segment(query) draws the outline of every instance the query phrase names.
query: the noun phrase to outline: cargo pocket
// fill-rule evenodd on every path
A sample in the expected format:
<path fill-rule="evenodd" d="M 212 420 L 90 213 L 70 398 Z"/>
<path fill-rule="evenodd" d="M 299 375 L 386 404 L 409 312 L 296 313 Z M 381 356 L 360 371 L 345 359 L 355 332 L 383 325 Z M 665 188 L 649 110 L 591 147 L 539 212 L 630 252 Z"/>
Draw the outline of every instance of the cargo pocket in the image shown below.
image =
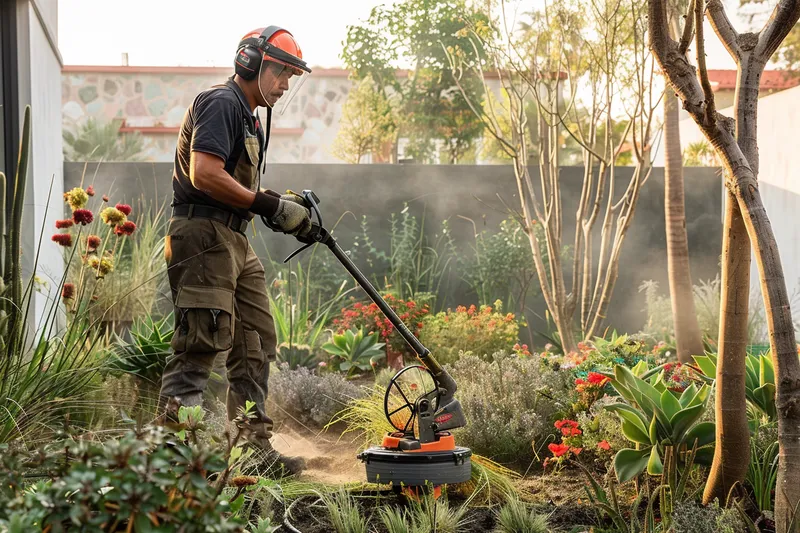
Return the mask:
<path fill-rule="evenodd" d="M 263 372 L 263 368 L 267 358 L 264 357 L 261 338 L 258 332 L 254 330 L 245 329 L 244 332 L 247 355 L 247 366 L 251 369 L 252 377 L 260 383 L 261 375 Z"/>
<path fill-rule="evenodd" d="M 171 342 L 174 351 L 193 352 L 217 352 L 229 350 L 232 346 L 232 317 L 234 306 L 234 292 L 226 289 L 202 286 L 182 286 L 179 291 L 175 301 L 176 313 L 176 329 Z"/>

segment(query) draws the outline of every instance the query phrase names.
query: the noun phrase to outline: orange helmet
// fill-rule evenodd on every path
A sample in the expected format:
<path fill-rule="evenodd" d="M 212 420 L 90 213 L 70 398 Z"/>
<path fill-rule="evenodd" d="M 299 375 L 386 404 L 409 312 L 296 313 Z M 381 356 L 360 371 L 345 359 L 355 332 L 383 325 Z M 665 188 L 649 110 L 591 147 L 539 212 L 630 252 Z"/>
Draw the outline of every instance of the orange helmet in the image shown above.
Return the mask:
<path fill-rule="evenodd" d="M 312 72 L 303 59 L 302 51 L 292 34 L 283 28 L 276 26 L 269 26 L 264 28 L 259 28 L 247 33 L 240 41 L 235 62 L 236 72 L 245 79 L 253 79 L 261 66 L 261 61 L 265 60 L 274 62 L 289 68 L 298 75 Z"/>

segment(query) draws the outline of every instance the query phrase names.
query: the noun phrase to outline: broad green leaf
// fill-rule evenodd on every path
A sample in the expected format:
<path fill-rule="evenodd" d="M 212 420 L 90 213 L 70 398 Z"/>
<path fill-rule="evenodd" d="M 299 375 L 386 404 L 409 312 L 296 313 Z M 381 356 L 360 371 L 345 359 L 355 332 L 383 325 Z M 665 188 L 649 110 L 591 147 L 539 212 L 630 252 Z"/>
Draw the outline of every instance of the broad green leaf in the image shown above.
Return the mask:
<path fill-rule="evenodd" d="M 691 449 L 694 445 L 695 440 L 697 440 L 697 447 L 698 449 L 715 442 L 715 422 L 702 422 L 695 425 L 686 435 L 684 440 L 688 448 Z"/>
<path fill-rule="evenodd" d="M 649 432 L 648 432 L 650 443 L 655 446 L 659 441 L 658 429 L 657 418 L 658 417 L 654 416 L 651 421 L 649 427 Z"/>
<path fill-rule="evenodd" d="M 679 411 L 681 410 L 681 405 L 674 395 L 670 390 L 664 390 L 661 395 L 661 408 L 670 419 Z"/>
<path fill-rule="evenodd" d="M 685 408 L 689 406 L 689 404 L 696 395 L 698 390 L 694 383 L 691 383 L 683 392 L 679 400 L 680 405 Z"/>
<path fill-rule="evenodd" d="M 622 449 L 616 455 L 614 461 L 614 469 L 618 479 L 622 483 L 629 481 L 639 475 L 647 465 L 650 451 L 649 449 L 642 450 Z"/>
<path fill-rule="evenodd" d="M 340 363 L 339 367 L 341 371 L 349 371 L 353 366 L 354 365 L 350 362 L 346 361 Z"/>
<path fill-rule="evenodd" d="M 344 333 L 346 340 L 346 342 L 348 346 L 353 346 L 355 342 L 355 335 L 353 331 L 352 330 L 348 330 Z"/>
<path fill-rule="evenodd" d="M 347 343 L 347 339 L 346 335 L 333 335 L 333 343 L 344 351 L 349 352 Z"/>
<path fill-rule="evenodd" d="M 707 355 L 699 355 L 697 356 L 693 356 L 697 365 L 704 374 L 709 377 L 714 378 L 716 377 L 716 362 L 711 360 L 711 358 Z"/>
<path fill-rule="evenodd" d="M 346 351 L 335 344 L 331 343 L 327 343 L 322 346 L 323 350 L 333 355 L 344 357 L 348 355 Z"/>
<path fill-rule="evenodd" d="M 648 365 L 644 360 L 640 360 L 631 370 L 631 371 L 635 376 L 640 377 L 646 372 L 648 371 Z"/>
<path fill-rule="evenodd" d="M 760 356 L 760 384 L 775 384 L 775 376 L 773 363 L 768 353 Z"/>
<path fill-rule="evenodd" d="M 768 383 L 753 391 L 753 395 L 756 405 L 768 416 L 774 419 L 777 415 L 777 410 L 775 400 L 776 388 L 774 384 Z"/>
<path fill-rule="evenodd" d="M 647 466 L 647 470 L 648 474 L 653 475 L 663 475 L 663 464 L 660 458 L 657 446 L 652 446 L 650 455 L 648 461 Z"/>
<path fill-rule="evenodd" d="M 623 420 L 622 425 L 622 433 L 626 438 L 635 443 L 647 445 L 651 445 L 651 440 L 649 437 L 647 432 L 643 431 L 638 425 L 627 420 Z"/>
<path fill-rule="evenodd" d="M 698 404 L 682 410 L 675 415 L 671 421 L 673 429 L 671 433 L 672 441 L 677 444 L 682 443 L 687 432 L 691 427 L 703 414 L 705 407 L 706 406 Z"/>
<path fill-rule="evenodd" d="M 705 384 L 700 387 L 695 395 L 688 404 L 687 407 L 691 407 L 697 405 L 705 405 L 709 395 L 710 388 Z"/>
<path fill-rule="evenodd" d="M 647 433 L 646 427 L 649 422 L 648 418 L 639 410 L 629 404 L 621 403 L 614 403 L 616 404 L 611 404 L 605 407 L 605 409 L 616 414 L 623 419 L 636 424 L 640 428 L 643 433 Z"/>

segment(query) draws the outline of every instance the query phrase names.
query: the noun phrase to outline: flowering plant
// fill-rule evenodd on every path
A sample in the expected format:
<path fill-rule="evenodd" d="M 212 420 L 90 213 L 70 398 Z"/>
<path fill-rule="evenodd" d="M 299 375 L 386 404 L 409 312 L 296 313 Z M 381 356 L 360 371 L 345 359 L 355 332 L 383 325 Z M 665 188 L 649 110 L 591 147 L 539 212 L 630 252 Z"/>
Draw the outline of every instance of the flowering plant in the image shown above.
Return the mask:
<path fill-rule="evenodd" d="M 596 401 L 605 394 L 606 385 L 610 382 L 610 378 L 600 373 L 589 371 L 585 378 L 579 377 L 575 379 L 575 389 L 579 396 L 579 404 L 583 410 L 588 409 Z"/>
<path fill-rule="evenodd" d="M 502 313 L 502 302 L 498 300 L 493 306 L 458 306 L 454 311 L 450 309 L 429 317 L 424 321 L 425 327 L 421 335 L 421 340 L 434 354 L 441 363 L 450 363 L 457 360 L 461 352 L 471 352 L 475 355 L 483 357 L 504 350 L 518 341 L 519 326 L 514 313 Z M 526 349 L 520 347 L 518 351 L 524 354 Z"/>
<path fill-rule="evenodd" d="M 52 235 L 52 241 L 66 248 L 76 247 L 75 253 L 79 257 L 86 273 L 90 271 L 96 280 L 101 280 L 115 269 L 115 259 L 124 244 L 123 237 L 132 235 L 136 229 L 136 224 L 126 218 L 133 212 L 129 205 L 120 204 L 103 209 L 98 220 L 88 205 L 95 192 L 93 186 L 84 189 L 78 186 L 64 193 L 64 200 L 71 210 L 71 217 L 55 221 L 55 228 L 61 231 Z M 64 284 L 62 291 L 62 299 L 67 303 L 72 304 L 72 311 L 76 310 L 77 303 L 86 288 L 86 278 L 82 273 L 78 279 Z M 99 234 L 104 232 L 100 222 L 108 227 L 103 238 Z M 103 203 L 107 202 L 107 197 L 103 196 Z M 96 300 L 97 296 L 93 294 L 91 300 Z"/>
<path fill-rule="evenodd" d="M 389 360 L 410 352 L 405 341 L 375 303 L 366 303 L 355 301 L 351 298 L 352 303 L 348 306 L 343 308 L 338 316 L 333 319 L 336 332 L 340 334 L 351 329 L 363 329 L 366 333 L 373 332 L 378 333 L 380 340 L 386 344 L 386 349 Z M 398 316 L 418 338 L 423 325 L 422 319 L 430 312 L 427 304 L 419 305 L 413 300 L 402 300 L 390 294 L 382 296 Z"/>
<path fill-rule="evenodd" d="M 555 422 L 554 427 L 560 431 L 561 443 L 552 442 L 548 445 L 548 449 L 553 455 L 545 459 L 543 466 L 546 468 L 552 464 L 556 472 L 563 468 L 563 464 L 573 456 L 579 455 L 582 450 L 582 432 L 577 421 L 568 419 L 562 419 Z"/>

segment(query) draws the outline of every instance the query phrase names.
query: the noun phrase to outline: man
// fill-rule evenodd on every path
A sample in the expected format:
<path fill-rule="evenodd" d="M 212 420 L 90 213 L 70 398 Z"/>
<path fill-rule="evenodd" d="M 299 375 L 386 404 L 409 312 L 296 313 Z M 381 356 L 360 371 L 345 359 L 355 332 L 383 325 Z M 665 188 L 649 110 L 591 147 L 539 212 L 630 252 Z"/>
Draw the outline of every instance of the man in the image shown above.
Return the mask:
<path fill-rule="evenodd" d="M 249 32 L 238 45 L 234 77 L 198 95 L 185 114 L 177 143 L 173 179 L 173 210 L 167 235 L 165 254 L 175 310 L 175 330 L 171 345 L 174 353 L 168 360 L 162 380 L 161 396 L 166 418 L 176 420 L 179 407 L 200 405 L 216 357 L 225 357 L 229 385 L 226 398 L 228 419 L 233 419 L 248 400 L 255 403 L 256 420 L 250 441 L 293 474 L 303 469 L 303 459 L 280 457 L 269 444 L 273 424 L 265 409 L 270 361 L 275 361 L 276 336 L 266 292 L 265 271 L 244 233 L 251 219 L 258 214 L 273 230 L 303 237 L 310 228 L 310 213 L 297 196 L 260 189 L 260 170 L 265 161 L 272 111 L 282 112 L 310 71 L 292 34 L 274 25 Z M 267 107 L 266 128 L 262 128 L 255 110 L 259 107 Z"/>

